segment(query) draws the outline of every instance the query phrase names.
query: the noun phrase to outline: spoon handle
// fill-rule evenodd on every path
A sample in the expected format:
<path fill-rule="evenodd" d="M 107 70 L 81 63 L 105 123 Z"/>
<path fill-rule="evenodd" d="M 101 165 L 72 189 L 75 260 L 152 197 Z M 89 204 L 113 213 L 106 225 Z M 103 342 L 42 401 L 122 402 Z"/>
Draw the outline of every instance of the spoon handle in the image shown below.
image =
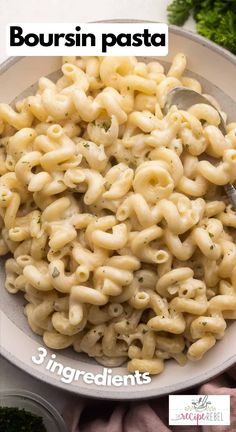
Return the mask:
<path fill-rule="evenodd" d="M 236 190 L 234 186 L 232 184 L 228 183 L 228 184 L 224 186 L 224 188 L 233 206 L 234 210 L 236 210 Z"/>

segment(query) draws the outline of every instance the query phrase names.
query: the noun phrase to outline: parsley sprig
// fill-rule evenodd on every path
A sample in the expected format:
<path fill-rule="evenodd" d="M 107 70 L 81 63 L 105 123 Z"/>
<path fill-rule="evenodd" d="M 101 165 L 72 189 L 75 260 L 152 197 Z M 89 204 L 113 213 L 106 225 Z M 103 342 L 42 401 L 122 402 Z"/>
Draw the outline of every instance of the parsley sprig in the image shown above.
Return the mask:
<path fill-rule="evenodd" d="M 182 26 L 192 13 L 196 21 L 196 26 L 198 33 L 236 54 L 236 0 L 173 0 L 167 9 L 169 23 Z"/>

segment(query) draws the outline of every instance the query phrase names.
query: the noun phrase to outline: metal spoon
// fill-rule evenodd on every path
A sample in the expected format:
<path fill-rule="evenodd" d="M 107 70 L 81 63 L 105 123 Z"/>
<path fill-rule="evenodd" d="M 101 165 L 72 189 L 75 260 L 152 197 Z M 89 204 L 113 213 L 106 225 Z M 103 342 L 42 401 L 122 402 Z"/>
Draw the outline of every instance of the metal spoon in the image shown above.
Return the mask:
<path fill-rule="evenodd" d="M 186 110 L 193 105 L 201 103 L 207 104 L 212 106 L 216 109 L 214 105 L 205 97 L 198 93 L 192 90 L 185 88 L 177 87 L 170 92 L 167 97 L 166 103 L 164 108 L 164 112 L 169 111 L 170 107 L 174 105 L 179 109 Z M 229 183 L 224 186 L 225 191 L 233 206 L 236 211 L 236 188 L 231 184 Z M 226 125 L 222 116 L 218 110 L 219 115 L 221 120 L 218 126 L 221 131 L 225 136 L 227 132 L 226 129 Z"/>

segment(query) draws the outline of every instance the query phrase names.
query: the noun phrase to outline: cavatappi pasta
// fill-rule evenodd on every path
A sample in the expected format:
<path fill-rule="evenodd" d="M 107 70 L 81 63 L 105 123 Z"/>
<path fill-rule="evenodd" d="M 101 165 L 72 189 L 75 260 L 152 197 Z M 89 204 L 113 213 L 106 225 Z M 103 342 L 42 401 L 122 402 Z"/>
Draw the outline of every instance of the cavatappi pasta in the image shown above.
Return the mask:
<path fill-rule="evenodd" d="M 172 107 L 165 116 L 163 110 L 168 93 L 175 87 L 187 87 L 202 93 L 200 82 L 185 76 L 186 60 L 184 54 L 177 54 L 167 74 L 160 63 L 153 61 L 146 64 L 133 57 L 68 57 L 63 59 L 62 75 L 56 83 L 44 77 L 40 78 L 36 94 L 16 103 L 15 109 L 5 103 L 0 103 L 0 210 L 1 226 L 0 255 L 11 253 L 12 257 L 6 260 L 6 288 L 12 295 L 23 291 L 26 301 L 25 314 L 32 330 L 43 338 L 45 344 L 54 350 L 72 346 L 77 352 L 85 352 L 103 365 L 114 367 L 128 361 L 128 370 L 132 372 L 136 370 L 158 374 L 163 371 L 165 360 L 172 358 L 183 366 L 187 359 L 198 360 L 224 336 L 228 320 L 236 319 L 236 248 L 233 235 L 236 224 L 236 213 L 226 199 L 222 185 L 236 181 L 236 122 L 227 125 L 227 135 L 223 135 L 219 129 L 220 117 L 216 109 L 207 104 L 198 104 L 185 111 Z M 212 165 L 207 156 L 218 158 L 218 166 Z M 208 95 L 215 108 L 220 109 L 216 101 Z"/>

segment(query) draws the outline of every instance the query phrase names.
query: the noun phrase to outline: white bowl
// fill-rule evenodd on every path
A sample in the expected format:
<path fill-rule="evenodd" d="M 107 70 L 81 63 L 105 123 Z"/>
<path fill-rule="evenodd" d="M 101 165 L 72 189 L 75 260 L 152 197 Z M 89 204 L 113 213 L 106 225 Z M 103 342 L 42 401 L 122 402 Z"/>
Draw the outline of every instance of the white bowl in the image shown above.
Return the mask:
<path fill-rule="evenodd" d="M 33 364 L 31 357 L 37 354 L 37 348 L 43 345 L 42 339 L 31 331 L 23 314 L 23 295 L 9 295 L 4 288 L 4 276 L 3 264 L 0 275 L 1 285 L 1 324 L 2 332 L 1 337 L 2 353 L 10 361 L 28 373 L 40 379 L 57 387 L 82 395 L 106 399 L 139 399 L 148 398 L 179 391 L 206 381 L 225 370 L 236 362 L 235 336 L 236 332 L 236 322 L 231 323 L 226 332 L 226 336 L 197 363 L 189 362 L 185 367 L 181 367 L 173 361 L 167 361 L 165 371 L 159 376 L 153 377 L 150 384 L 118 387 L 87 384 L 81 380 L 67 384 L 63 383 L 58 375 L 45 369 L 46 361 L 40 365 Z M 158 59 L 168 64 L 176 53 L 180 51 L 187 55 L 189 75 L 196 77 L 202 82 L 205 93 L 210 93 L 218 99 L 231 120 L 236 120 L 236 88 L 235 84 L 236 68 L 236 57 L 223 49 L 196 35 L 172 26 L 170 30 L 169 57 Z M 0 66 L 1 101 L 11 102 L 16 95 L 32 93 L 39 77 L 43 75 L 55 78 L 60 67 L 60 59 L 56 57 L 28 57 L 23 58 L 11 58 Z M 65 366 L 99 375 L 103 368 L 85 355 L 81 355 L 68 350 L 56 352 L 56 360 Z M 113 375 L 127 375 L 126 367 L 119 367 L 112 371 Z M 52 351 L 48 349 L 47 361 L 51 358 Z"/>

